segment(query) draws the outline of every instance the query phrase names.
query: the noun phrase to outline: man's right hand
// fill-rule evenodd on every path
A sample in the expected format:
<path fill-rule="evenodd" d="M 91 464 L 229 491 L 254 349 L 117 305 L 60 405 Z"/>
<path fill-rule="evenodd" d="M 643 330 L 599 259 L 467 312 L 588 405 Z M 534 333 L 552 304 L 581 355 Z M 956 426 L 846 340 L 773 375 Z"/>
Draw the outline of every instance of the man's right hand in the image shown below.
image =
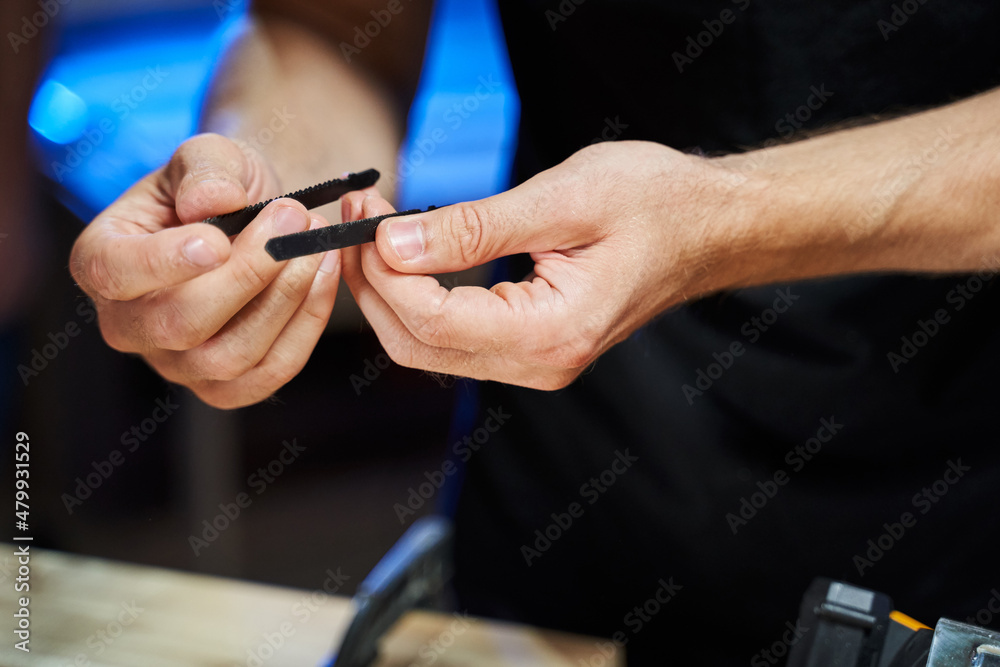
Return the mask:
<path fill-rule="evenodd" d="M 210 134 L 193 137 L 180 146 L 168 164 L 141 180 L 92 221 L 75 243 L 69 265 L 74 278 L 96 304 L 102 335 L 112 348 L 141 354 L 165 379 L 187 386 L 208 404 L 223 408 L 241 407 L 264 399 L 301 371 L 326 324 L 334 304 L 340 273 L 339 250 L 277 263 L 263 250 L 267 238 L 330 224 L 291 199 L 281 199 L 269 204 L 231 244 L 220 229 L 198 222 L 282 194 L 274 172 L 257 153 L 245 152 L 228 138 Z"/>

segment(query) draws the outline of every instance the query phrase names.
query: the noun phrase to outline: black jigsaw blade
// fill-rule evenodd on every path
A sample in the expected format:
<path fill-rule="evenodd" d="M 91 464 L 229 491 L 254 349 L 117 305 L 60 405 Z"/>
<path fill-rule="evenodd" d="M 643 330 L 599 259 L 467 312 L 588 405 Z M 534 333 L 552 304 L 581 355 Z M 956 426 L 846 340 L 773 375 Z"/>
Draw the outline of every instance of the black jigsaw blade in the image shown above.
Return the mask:
<path fill-rule="evenodd" d="M 267 252 L 277 261 L 283 261 L 316 253 L 358 245 L 374 241 L 376 229 L 383 220 L 388 218 L 427 212 L 435 210 L 436 206 L 431 206 L 424 210 L 416 209 L 386 214 L 358 220 L 271 238 L 265 245 Z"/>
<path fill-rule="evenodd" d="M 239 210 L 207 219 L 203 222 L 219 227 L 227 236 L 237 235 L 252 221 L 263 208 L 276 199 L 289 198 L 302 203 L 306 208 L 311 209 L 335 201 L 349 192 L 366 188 L 375 184 L 381 175 L 374 168 L 362 172 L 350 174 L 344 178 L 331 180 L 288 194 L 251 205 Z"/>

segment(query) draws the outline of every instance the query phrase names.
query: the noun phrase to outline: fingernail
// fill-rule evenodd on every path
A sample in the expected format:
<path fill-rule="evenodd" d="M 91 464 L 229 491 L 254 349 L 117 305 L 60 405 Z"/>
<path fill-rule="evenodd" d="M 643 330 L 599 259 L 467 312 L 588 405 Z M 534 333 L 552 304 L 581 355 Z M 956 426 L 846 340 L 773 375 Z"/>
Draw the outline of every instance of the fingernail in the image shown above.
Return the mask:
<path fill-rule="evenodd" d="M 215 266 L 219 261 L 219 257 L 215 250 L 201 237 L 190 238 L 184 245 L 182 252 L 187 261 L 199 267 L 208 267 Z"/>
<path fill-rule="evenodd" d="M 319 271 L 328 274 L 333 273 L 339 261 L 339 253 L 332 251 L 327 251 L 320 264 Z"/>
<path fill-rule="evenodd" d="M 280 235 L 290 234 L 306 230 L 310 222 L 309 217 L 300 210 L 286 206 L 280 208 L 275 212 L 273 220 L 273 227 L 275 232 Z"/>
<path fill-rule="evenodd" d="M 406 261 L 412 260 L 422 254 L 424 249 L 424 239 L 420 220 L 391 221 L 387 231 L 391 245 L 401 260 Z"/>

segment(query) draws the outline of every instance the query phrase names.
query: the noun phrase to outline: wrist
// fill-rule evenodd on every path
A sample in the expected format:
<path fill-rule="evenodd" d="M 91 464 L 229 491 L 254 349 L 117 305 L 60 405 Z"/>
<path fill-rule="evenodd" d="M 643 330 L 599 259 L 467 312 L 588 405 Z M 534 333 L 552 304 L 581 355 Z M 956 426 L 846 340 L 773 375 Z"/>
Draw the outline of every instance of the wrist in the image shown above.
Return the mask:
<path fill-rule="evenodd" d="M 794 188 L 789 188 L 765 168 L 771 157 L 760 151 L 714 158 L 690 157 L 701 163 L 703 174 L 695 205 L 703 209 L 704 223 L 700 240 L 701 270 L 691 273 L 686 292 L 690 295 L 710 293 L 720 290 L 764 284 L 781 280 L 799 253 L 803 239 L 789 238 L 782 219 L 799 207 Z"/>

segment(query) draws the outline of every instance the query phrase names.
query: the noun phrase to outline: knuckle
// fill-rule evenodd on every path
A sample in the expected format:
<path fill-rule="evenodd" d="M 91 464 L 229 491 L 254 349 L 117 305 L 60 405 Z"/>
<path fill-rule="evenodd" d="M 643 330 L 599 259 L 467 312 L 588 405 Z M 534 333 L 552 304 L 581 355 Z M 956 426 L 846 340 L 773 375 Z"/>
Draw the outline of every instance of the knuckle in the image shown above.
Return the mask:
<path fill-rule="evenodd" d="M 333 304 L 330 304 L 330 309 L 325 310 L 317 304 L 312 303 L 307 299 L 301 306 L 300 311 L 305 317 L 309 318 L 309 325 L 315 325 L 321 331 L 325 328 L 329 320 L 329 317 L 332 311 Z"/>
<path fill-rule="evenodd" d="M 454 343 L 454 333 L 450 325 L 447 310 L 448 297 L 446 295 L 431 302 L 428 310 L 411 314 L 407 324 L 407 328 L 417 340 L 430 346 L 443 348 L 452 347 Z"/>
<path fill-rule="evenodd" d="M 142 355 L 147 364 L 166 381 L 194 390 L 201 380 L 189 373 L 188 353 L 163 350 L 157 350 Z"/>
<path fill-rule="evenodd" d="M 151 349 L 172 349 L 176 346 L 176 327 L 172 319 L 160 313 L 150 317 L 137 316 L 132 320 L 131 327 L 133 334 L 141 340 L 145 341 L 147 347 Z"/>
<path fill-rule="evenodd" d="M 200 347 L 193 364 L 202 379 L 223 382 L 227 382 L 240 378 L 254 368 L 258 361 L 252 351 L 241 345 L 231 345 L 229 341 L 222 339 L 215 339 L 207 342 Z"/>
<path fill-rule="evenodd" d="M 270 395 L 293 380 L 301 371 L 305 364 L 306 359 L 298 360 L 281 358 L 277 358 L 272 362 L 260 367 L 260 376 L 256 382 L 256 386 L 263 398 Z"/>
<path fill-rule="evenodd" d="M 439 313 L 434 313 L 421 318 L 418 322 L 413 323 L 412 332 L 415 338 L 424 343 L 436 347 L 450 347 L 453 337 L 450 332 L 450 328 L 446 324 L 445 317 Z"/>
<path fill-rule="evenodd" d="M 82 288 L 86 290 L 90 285 L 88 284 L 89 272 L 88 262 L 84 259 L 87 254 L 88 239 L 92 234 L 93 226 L 88 226 L 80 235 L 75 242 L 71 250 L 68 266 L 72 277 L 77 284 Z"/>
<path fill-rule="evenodd" d="M 210 178 L 242 188 L 242 183 L 251 181 L 248 154 L 241 146 L 229 138 L 213 133 L 204 133 L 190 138 L 177 149 L 164 169 L 164 174 L 169 182 L 176 184 L 178 191 L 183 191 L 200 181 Z M 218 181 L 214 186 L 219 187 Z"/>
<path fill-rule="evenodd" d="M 103 339 L 109 347 L 119 352 L 127 353 L 136 352 L 137 350 L 133 341 L 118 327 L 102 324 L 99 318 L 99 328 Z"/>
<path fill-rule="evenodd" d="M 138 337 L 147 341 L 150 348 L 173 350 L 189 350 L 203 343 L 207 338 L 176 303 L 165 300 L 154 304 L 151 309 L 153 315 L 146 317 L 136 317 L 133 321 L 133 333 Z"/>
<path fill-rule="evenodd" d="M 154 253 L 142 252 L 137 259 L 137 267 L 138 272 L 151 278 L 157 283 L 162 284 L 167 282 L 163 279 L 169 277 L 164 258 Z"/>
<path fill-rule="evenodd" d="M 120 280 L 114 272 L 109 270 L 110 261 L 108 245 L 104 245 L 84 264 L 84 274 L 88 285 L 101 297 L 108 300 L 116 300 L 121 296 L 122 292 Z"/>
<path fill-rule="evenodd" d="M 282 271 L 272 283 L 272 288 L 276 294 L 277 299 L 281 301 L 293 303 L 299 303 L 307 292 L 311 284 L 310 279 L 313 275 L 303 271 L 295 272 L 291 272 L 287 270 Z"/>
<path fill-rule="evenodd" d="M 571 370 L 582 369 L 591 363 L 598 355 L 600 351 L 599 339 L 594 334 L 590 327 L 579 325 L 573 326 L 565 326 L 560 329 L 567 333 L 553 340 L 552 344 L 540 354 L 541 362 L 560 370 Z"/>
<path fill-rule="evenodd" d="M 252 262 L 244 259 L 234 264 L 234 269 L 233 276 L 239 290 L 244 293 L 250 295 L 254 295 L 260 292 L 262 288 L 270 282 L 271 278 L 263 268 L 256 265 Z"/>
<path fill-rule="evenodd" d="M 454 244 L 459 258 L 463 264 L 472 264 L 482 257 L 487 255 L 489 249 L 485 240 L 490 237 L 485 232 L 487 226 L 494 223 L 487 212 L 482 208 L 469 203 L 463 203 L 454 206 L 451 214 L 447 217 L 444 230 L 450 242 Z"/>
<path fill-rule="evenodd" d="M 414 336 L 418 341 L 434 348 L 472 351 L 492 347 L 492 341 L 487 341 L 474 334 L 467 332 L 458 332 L 447 316 L 443 313 L 438 313 L 425 318 L 414 332 Z"/>

